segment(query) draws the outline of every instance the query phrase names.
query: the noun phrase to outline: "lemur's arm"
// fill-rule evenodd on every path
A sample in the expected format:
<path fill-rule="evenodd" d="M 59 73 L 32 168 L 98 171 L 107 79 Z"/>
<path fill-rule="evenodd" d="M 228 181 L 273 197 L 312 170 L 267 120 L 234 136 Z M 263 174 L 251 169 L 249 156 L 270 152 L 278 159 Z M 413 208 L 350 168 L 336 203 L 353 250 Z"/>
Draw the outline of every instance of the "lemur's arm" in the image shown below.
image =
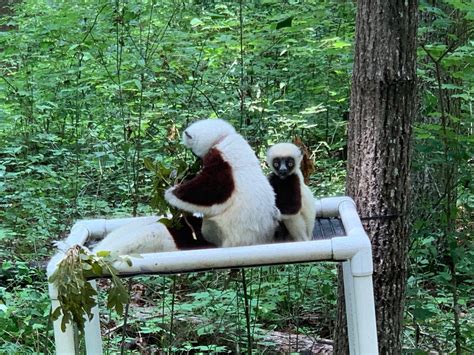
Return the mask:
<path fill-rule="evenodd" d="M 192 179 L 169 189 L 165 192 L 165 199 L 172 205 L 180 209 L 193 213 L 197 212 L 209 216 L 215 215 L 220 213 L 228 207 L 233 192 L 235 187 L 232 171 L 232 167 L 223 158 L 219 150 L 213 147 L 204 157 L 202 170 Z"/>

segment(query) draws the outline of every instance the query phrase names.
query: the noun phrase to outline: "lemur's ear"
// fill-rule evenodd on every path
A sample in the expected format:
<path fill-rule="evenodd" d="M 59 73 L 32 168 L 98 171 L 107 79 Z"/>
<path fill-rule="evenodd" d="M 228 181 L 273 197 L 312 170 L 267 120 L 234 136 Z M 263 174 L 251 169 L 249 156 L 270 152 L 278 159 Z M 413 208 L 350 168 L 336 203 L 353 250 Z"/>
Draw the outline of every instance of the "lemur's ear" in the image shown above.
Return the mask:
<path fill-rule="evenodd" d="M 187 138 L 192 139 L 192 136 L 186 131 L 184 131 L 184 135 L 185 134 Z"/>

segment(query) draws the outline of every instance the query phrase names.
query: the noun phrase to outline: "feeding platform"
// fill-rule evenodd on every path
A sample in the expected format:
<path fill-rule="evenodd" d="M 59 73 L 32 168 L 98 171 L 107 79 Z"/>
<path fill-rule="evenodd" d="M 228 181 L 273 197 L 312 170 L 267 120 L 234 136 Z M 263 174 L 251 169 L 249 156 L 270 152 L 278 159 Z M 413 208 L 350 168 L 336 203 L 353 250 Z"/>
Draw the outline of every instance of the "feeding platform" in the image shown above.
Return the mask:
<path fill-rule="evenodd" d="M 170 274 L 221 269 L 308 262 L 327 261 L 343 262 L 344 287 L 349 341 L 350 353 L 365 355 L 378 353 L 372 277 L 373 268 L 371 246 L 369 239 L 363 228 L 353 200 L 348 197 L 333 197 L 315 200 L 316 208 L 316 220 L 312 241 L 276 243 L 241 247 L 201 249 L 142 254 L 140 258 L 129 257 L 131 264 L 117 261 L 114 265 L 120 276 L 127 276 L 149 274 Z M 76 223 L 64 243 L 69 247 L 86 244 L 90 239 L 99 240 L 114 230 L 127 224 L 140 221 L 144 223 L 156 221 L 157 216 L 132 218 L 83 220 Z M 93 310 L 94 317 L 84 325 L 86 354 L 102 354 L 102 344 L 98 305 Z M 68 325 L 64 333 L 60 328 L 61 319 L 54 321 L 54 333 L 57 354 L 75 354 L 77 350 L 74 338 L 73 325 Z M 52 275 L 67 250 L 60 250 L 51 260 L 48 265 L 48 276 Z M 57 291 L 53 284 L 48 284 L 53 310 L 58 306 Z M 95 287 L 95 280 L 90 283 Z"/>

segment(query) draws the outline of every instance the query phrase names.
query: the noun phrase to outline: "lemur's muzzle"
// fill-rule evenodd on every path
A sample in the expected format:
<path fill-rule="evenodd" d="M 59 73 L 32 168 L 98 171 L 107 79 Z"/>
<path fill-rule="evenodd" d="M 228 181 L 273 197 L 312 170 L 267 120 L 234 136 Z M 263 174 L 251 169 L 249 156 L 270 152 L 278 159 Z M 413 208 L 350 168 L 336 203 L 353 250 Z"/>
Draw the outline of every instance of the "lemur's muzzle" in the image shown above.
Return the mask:
<path fill-rule="evenodd" d="M 280 168 L 282 169 L 278 169 L 278 175 L 282 178 L 284 178 L 288 176 L 289 170 L 286 168 Z"/>

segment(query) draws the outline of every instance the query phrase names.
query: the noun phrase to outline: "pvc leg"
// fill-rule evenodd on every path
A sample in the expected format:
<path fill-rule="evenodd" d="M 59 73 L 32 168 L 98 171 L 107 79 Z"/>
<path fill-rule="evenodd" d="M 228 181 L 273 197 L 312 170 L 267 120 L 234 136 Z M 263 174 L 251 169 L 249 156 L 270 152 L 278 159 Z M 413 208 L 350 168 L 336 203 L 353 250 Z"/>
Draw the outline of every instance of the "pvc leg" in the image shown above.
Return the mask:
<path fill-rule="evenodd" d="M 356 325 L 358 336 L 359 354 L 378 354 L 378 348 L 375 311 L 372 275 L 367 275 L 365 276 L 354 276 L 353 281 L 356 304 L 356 308 L 355 312 L 356 318 Z"/>
<path fill-rule="evenodd" d="M 64 333 L 61 328 L 62 315 L 58 319 L 53 322 L 54 338 L 55 338 L 56 354 L 61 355 L 76 355 L 76 346 L 74 334 L 74 328 L 72 324 L 67 324 L 66 328 Z M 53 284 L 49 284 L 49 291 L 51 299 L 52 307 L 53 312 L 59 305 L 59 301 L 57 299 L 57 291 Z"/>
<path fill-rule="evenodd" d="M 345 261 L 343 265 L 344 285 L 347 321 L 349 341 L 349 349 L 351 355 L 367 355 L 378 354 L 378 349 L 375 312 L 373 289 L 372 274 L 367 275 L 355 276 L 352 274 L 351 261 Z"/>
<path fill-rule="evenodd" d="M 97 304 L 92 310 L 93 318 L 89 321 L 85 321 L 84 333 L 85 337 L 86 353 L 93 355 L 98 355 L 103 353 L 100 324 L 99 308 Z M 94 280 L 88 281 L 94 289 L 97 290 L 96 281 Z M 97 296 L 96 301 L 97 303 Z"/>
<path fill-rule="evenodd" d="M 351 355 L 358 354 L 359 345 L 358 341 L 359 337 L 357 333 L 356 322 L 356 302 L 354 288 L 354 278 L 352 274 L 351 267 L 351 263 L 349 260 L 342 263 L 345 299 L 346 315 L 348 336 L 349 348 Z"/>

